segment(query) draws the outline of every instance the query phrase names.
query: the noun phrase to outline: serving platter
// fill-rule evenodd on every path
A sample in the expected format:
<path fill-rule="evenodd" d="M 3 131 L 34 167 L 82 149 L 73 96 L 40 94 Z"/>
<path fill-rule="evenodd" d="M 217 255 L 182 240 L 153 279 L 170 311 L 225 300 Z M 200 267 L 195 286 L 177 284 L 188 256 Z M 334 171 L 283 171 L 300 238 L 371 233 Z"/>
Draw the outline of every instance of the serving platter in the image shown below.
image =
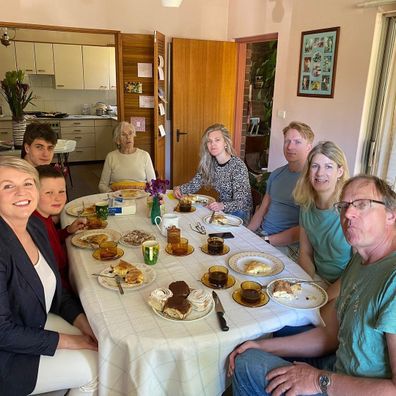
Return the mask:
<path fill-rule="evenodd" d="M 228 264 L 235 271 L 244 275 L 259 277 L 263 277 L 272 276 L 278 274 L 284 270 L 284 263 L 278 258 L 269 254 L 262 252 L 255 252 L 250 251 L 238 253 L 230 257 Z M 262 272 L 255 274 L 247 273 L 245 270 L 246 265 L 252 261 L 259 262 L 268 266 L 268 271 Z"/>
<path fill-rule="evenodd" d="M 273 295 L 275 283 L 280 280 L 296 283 L 300 281 L 304 281 L 303 279 L 293 278 L 281 278 L 271 281 L 267 286 L 266 290 L 270 298 L 277 303 L 284 306 L 295 309 L 307 310 L 316 309 L 321 307 L 326 304 L 328 300 L 328 296 L 326 291 L 321 287 L 318 284 L 305 282 L 300 283 L 301 287 L 301 291 L 297 293 L 295 298 L 291 299 L 277 297 Z"/>
<path fill-rule="evenodd" d="M 156 240 L 156 239 L 155 235 L 148 231 L 136 229 L 135 230 L 131 230 L 123 232 L 119 241 L 119 245 L 120 244 L 126 247 L 131 247 L 133 248 L 140 247 L 142 243 L 148 240 Z"/>
<path fill-rule="evenodd" d="M 144 280 L 142 284 L 130 284 L 123 281 L 121 285 L 124 291 L 132 291 L 141 289 L 149 285 L 154 281 L 156 277 L 156 273 L 154 269 L 144 264 L 138 264 L 133 264 L 135 267 L 142 271 Z M 113 269 L 111 266 L 109 266 L 99 273 L 102 275 L 97 277 L 99 284 L 105 288 L 119 292 L 119 290 L 115 280 L 111 277 L 114 276 Z"/>

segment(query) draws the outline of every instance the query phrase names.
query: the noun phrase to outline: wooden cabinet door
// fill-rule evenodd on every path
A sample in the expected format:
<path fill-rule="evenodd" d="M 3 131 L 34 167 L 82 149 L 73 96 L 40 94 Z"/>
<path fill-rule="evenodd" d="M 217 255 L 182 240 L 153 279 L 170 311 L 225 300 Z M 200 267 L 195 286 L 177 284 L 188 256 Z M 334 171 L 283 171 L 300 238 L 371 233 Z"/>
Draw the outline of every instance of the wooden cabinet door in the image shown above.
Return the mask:
<path fill-rule="evenodd" d="M 109 50 L 107 47 L 91 46 L 83 46 L 83 59 L 84 81 L 84 88 L 86 89 L 105 90 L 109 89 Z"/>
<path fill-rule="evenodd" d="M 0 45 L 0 79 L 3 80 L 5 76 L 5 73 L 8 71 L 16 70 L 15 44 L 14 42 L 11 42 L 9 46 L 7 47 Z"/>
<path fill-rule="evenodd" d="M 53 75 L 54 73 L 53 45 L 50 43 L 34 43 L 35 54 L 36 72 L 38 74 L 46 74 Z"/>
<path fill-rule="evenodd" d="M 202 135 L 207 127 L 215 123 L 223 123 L 233 135 L 236 92 L 237 70 L 237 60 L 236 43 L 229 42 L 183 39 L 176 38 L 172 40 L 172 81 L 173 103 L 172 152 L 172 181 L 174 186 L 189 181 L 196 172 L 199 161 L 199 149 Z"/>
<path fill-rule="evenodd" d="M 80 45 L 58 44 L 53 44 L 55 72 L 55 85 L 57 89 L 77 89 L 81 90 L 84 89 L 82 54 L 82 50 Z"/>
<path fill-rule="evenodd" d="M 34 51 L 34 43 L 30 42 L 16 42 L 15 45 L 17 65 L 17 68 L 24 71 L 27 74 L 36 74 L 36 69 Z"/>

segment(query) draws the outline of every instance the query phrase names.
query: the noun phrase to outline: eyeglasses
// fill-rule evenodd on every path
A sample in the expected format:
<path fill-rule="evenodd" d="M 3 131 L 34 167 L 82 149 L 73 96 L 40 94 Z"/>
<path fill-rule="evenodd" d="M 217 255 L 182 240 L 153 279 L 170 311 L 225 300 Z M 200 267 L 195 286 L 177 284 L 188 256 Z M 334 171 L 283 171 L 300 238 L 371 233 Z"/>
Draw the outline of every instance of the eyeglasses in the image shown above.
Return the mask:
<path fill-rule="evenodd" d="M 384 201 L 380 201 L 372 199 L 359 199 L 349 202 L 343 201 L 335 203 L 334 206 L 338 213 L 345 212 L 352 204 L 352 206 L 360 211 L 364 211 L 368 208 L 372 206 L 372 203 L 376 203 L 378 204 L 385 205 Z"/>

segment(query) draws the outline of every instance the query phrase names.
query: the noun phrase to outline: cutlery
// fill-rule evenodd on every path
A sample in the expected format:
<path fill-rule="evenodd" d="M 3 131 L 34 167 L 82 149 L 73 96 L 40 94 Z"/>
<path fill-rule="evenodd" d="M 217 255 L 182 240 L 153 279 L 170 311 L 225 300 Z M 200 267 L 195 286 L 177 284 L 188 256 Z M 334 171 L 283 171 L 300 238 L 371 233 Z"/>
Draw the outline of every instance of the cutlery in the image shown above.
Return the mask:
<path fill-rule="evenodd" d="M 94 276 L 105 277 L 115 279 L 115 276 L 111 275 L 96 273 L 95 273 L 90 274 Z"/>
<path fill-rule="evenodd" d="M 124 294 L 124 291 L 121 284 L 122 280 L 122 278 L 118 275 L 116 274 L 114 277 L 115 280 L 119 290 L 122 295 Z"/>
<path fill-rule="evenodd" d="M 213 221 L 215 216 L 215 211 L 212 211 L 212 214 L 208 222 L 209 222 L 210 225 Z"/>
<path fill-rule="evenodd" d="M 213 298 L 215 303 L 215 309 L 222 331 L 227 331 L 230 329 L 229 328 L 226 321 L 224 317 L 224 312 L 225 312 L 221 302 L 216 292 L 214 291 L 212 291 Z"/>
<path fill-rule="evenodd" d="M 77 214 L 79 218 L 85 211 L 85 205 L 84 201 L 82 201 L 82 205 L 81 209 L 77 211 Z"/>

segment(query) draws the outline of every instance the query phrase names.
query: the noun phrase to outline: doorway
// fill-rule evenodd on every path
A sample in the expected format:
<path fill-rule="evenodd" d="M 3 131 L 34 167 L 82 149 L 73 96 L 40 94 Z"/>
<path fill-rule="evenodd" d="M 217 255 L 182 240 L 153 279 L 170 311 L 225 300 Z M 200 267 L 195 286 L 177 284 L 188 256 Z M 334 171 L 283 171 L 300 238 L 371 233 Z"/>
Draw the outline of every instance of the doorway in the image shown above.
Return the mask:
<path fill-rule="evenodd" d="M 235 134 L 236 138 L 234 143 L 239 152 L 240 157 L 244 160 L 251 174 L 260 175 L 267 172 L 270 141 L 273 98 L 276 67 L 277 45 L 277 34 L 272 34 L 247 38 L 237 39 L 238 45 L 238 86 Z"/>

